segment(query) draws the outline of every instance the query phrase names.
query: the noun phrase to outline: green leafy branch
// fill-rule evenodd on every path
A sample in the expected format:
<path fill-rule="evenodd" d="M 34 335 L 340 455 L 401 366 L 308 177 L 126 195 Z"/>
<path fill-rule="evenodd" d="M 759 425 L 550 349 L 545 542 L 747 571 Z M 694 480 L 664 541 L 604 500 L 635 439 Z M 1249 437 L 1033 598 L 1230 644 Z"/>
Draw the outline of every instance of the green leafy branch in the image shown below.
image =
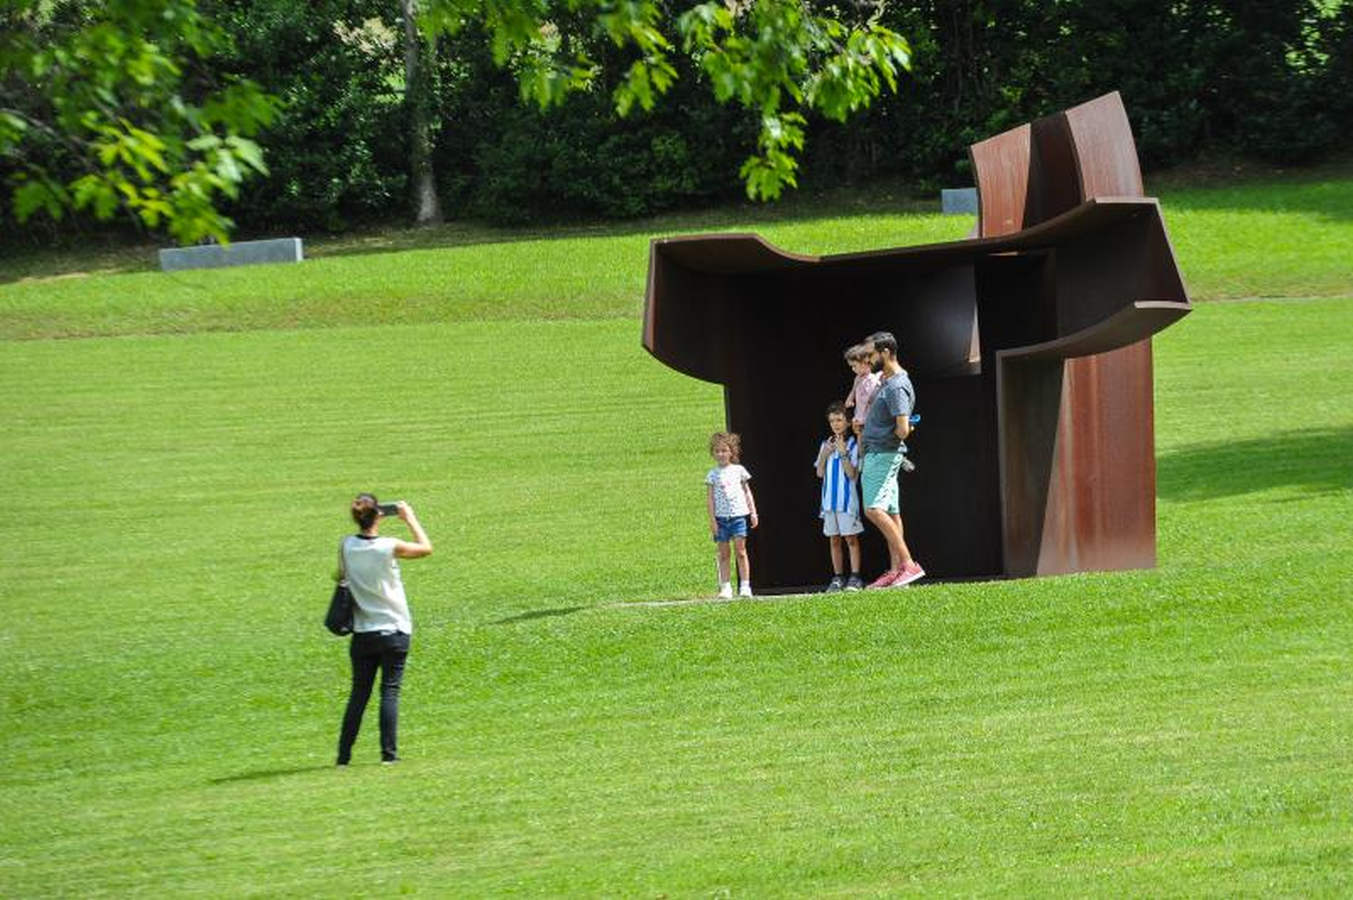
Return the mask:
<path fill-rule="evenodd" d="M 561 103 L 571 92 L 592 89 L 600 67 L 584 53 L 574 50 L 557 23 L 567 18 L 591 20 L 596 36 L 610 40 L 616 47 L 632 47 L 637 54 L 612 94 L 616 111 L 623 116 L 653 107 L 679 76 L 672 58 L 678 48 L 696 62 L 719 102 L 735 102 L 760 116 L 756 151 L 740 170 L 750 198 L 776 199 L 786 186 L 795 186 L 798 157 L 805 143 L 806 114 L 811 110 L 838 121 L 866 107 L 885 90 L 897 91 L 899 73 L 910 67 L 911 51 L 906 39 L 877 23 L 881 6 L 870 20 L 852 25 L 816 12 L 801 0 L 714 0 L 696 5 L 674 19 L 665 18 L 667 7 L 651 0 L 429 0 L 423 21 L 424 28 L 457 31 L 468 21 L 482 21 L 488 29 L 495 62 L 515 71 L 523 97 L 545 108 Z"/>
<path fill-rule="evenodd" d="M 227 243 L 233 222 L 218 210 L 222 198 L 237 198 L 241 184 L 253 173 L 267 173 L 260 146 L 251 138 L 274 119 L 278 102 L 249 81 L 240 81 L 207 91 L 190 101 L 184 66 L 224 47 L 225 35 L 203 19 L 192 0 L 108 0 L 98 6 L 84 5 L 72 17 L 43 16 L 38 4 L 26 3 L 17 18 L 31 27 L 15 31 L 0 58 L 0 83 L 24 86 L 22 97 L 0 96 L 0 153 L 15 163 L 10 180 L 12 212 L 20 224 L 41 213 L 59 221 L 69 210 L 86 211 L 103 221 L 123 212 L 150 229 L 163 229 L 182 244 L 209 238 Z"/>

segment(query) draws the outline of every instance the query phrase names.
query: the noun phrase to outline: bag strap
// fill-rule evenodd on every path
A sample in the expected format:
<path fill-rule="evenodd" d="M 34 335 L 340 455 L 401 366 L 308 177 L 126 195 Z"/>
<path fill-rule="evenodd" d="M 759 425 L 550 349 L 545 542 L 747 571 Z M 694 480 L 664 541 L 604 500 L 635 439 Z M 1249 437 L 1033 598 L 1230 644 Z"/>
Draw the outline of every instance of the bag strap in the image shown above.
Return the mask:
<path fill-rule="evenodd" d="M 347 579 L 346 572 L 346 564 L 344 553 L 344 545 L 346 541 L 346 536 L 340 540 L 338 547 L 339 570 L 342 582 L 346 583 Z"/>

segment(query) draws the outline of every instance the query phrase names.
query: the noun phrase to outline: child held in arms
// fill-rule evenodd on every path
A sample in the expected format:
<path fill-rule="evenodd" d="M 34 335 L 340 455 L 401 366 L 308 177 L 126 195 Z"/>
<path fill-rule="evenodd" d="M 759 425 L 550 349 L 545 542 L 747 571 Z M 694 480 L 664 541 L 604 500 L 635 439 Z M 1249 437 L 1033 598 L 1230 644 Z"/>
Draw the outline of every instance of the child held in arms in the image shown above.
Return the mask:
<path fill-rule="evenodd" d="M 868 410 L 881 381 L 881 375 L 872 371 L 869 349 L 863 344 L 855 344 L 843 352 L 848 365 L 855 374 L 855 379 L 843 406 L 848 410 L 853 410 L 851 429 L 856 438 L 859 439 Z"/>
<path fill-rule="evenodd" d="M 739 578 L 739 596 L 752 597 L 750 566 L 746 545 L 747 532 L 759 524 L 755 502 L 749 483 L 751 475 L 740 463 L 740 437 L 735 433 L 717 432 L 710 437 L 709 450 L 716 464 L 707 474 L 707 504 L 711 533 L 718 548 L 719 599 L 732 598 L 730 555 L 730 543 L 736 552 Z"/>
<path fill-rule="evenodd" d="M 823 533 L 828 539 L 833 574 L 825 592 L 854 591 L 863 588 L 859 534 L 863 531 L 858 489 L 859 457 L 858 441 L 851 432 L 846 409 L 841 402 L 828 405 L 825 416 L 831 433 L 821 442 L 815 463 L 815 471 L 821 482 L 820 518 L 823 524 Z M 844 569 L 843 541 L 848 551 L 851 573 L 847 580 Z"/>

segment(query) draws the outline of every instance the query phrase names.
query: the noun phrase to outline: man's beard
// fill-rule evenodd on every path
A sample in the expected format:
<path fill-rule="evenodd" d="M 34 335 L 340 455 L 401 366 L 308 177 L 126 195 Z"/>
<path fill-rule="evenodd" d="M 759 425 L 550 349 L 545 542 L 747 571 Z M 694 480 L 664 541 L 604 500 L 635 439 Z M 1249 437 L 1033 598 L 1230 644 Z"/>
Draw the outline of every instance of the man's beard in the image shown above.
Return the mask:
<path fill-rule="evenodd" d="M 875 362 L 871 362 L 871 372 L 876 373 L 882 373 L 884 366 L 883 360 L 880 360 Z"/>

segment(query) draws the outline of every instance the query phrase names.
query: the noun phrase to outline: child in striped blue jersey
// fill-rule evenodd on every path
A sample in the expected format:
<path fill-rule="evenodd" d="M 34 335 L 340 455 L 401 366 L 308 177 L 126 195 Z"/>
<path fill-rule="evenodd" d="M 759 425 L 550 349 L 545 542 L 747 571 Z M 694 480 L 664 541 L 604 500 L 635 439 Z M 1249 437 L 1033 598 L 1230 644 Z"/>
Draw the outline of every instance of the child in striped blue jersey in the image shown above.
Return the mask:
<path fill-rule="evenodd" d="M 863 530 L 858 489 L 858 479 L 860 462 L 858 443 L 852 431 L 845 406 L 838 401 L 828 406 L 826 416 L 832 434 L 821 442 L 815 465 L 816 474 L 822 481 L 820 515 L 823 522 L 823 534 L 828 537 L 833 576 L 825 591 L 858 590 L 862 587 L 859 535 Z M 846 579 L 844 567 L 843 541 L 849 553 L 850 575 Z"/>

